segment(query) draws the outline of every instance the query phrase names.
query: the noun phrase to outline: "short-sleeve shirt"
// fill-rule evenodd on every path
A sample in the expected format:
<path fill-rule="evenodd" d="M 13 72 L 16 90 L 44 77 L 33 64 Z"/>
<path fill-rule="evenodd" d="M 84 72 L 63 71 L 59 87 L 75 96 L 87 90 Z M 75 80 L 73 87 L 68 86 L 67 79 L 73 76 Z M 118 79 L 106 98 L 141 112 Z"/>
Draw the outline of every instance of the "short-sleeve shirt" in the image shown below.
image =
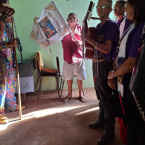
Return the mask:
<path fill-rule="evenodd" d="M 115 22 L 117 23 L 118 27 L 120 27 L 121 23 L 126 17 L 127 16 L 123 17 L 120 21 L 118 18 Z"/>
<path fill-rule="evenodd" d="M 141 40 L 142 30 L 143 32 L 144 23 L 141 23 L 141 24 L 135 27 L 129 35 L 128 38 L 126 45 L 126 54 L 125 58 L 132 57 L 132 58 L 136 58 L 139 46 Z"/>
<path fill-rule="evenodd" d="M 125 32 L 129 27 L 132 23 L 133 22 L 125 17 L 127 16 L 124 17 L 120 20 L 118 19 L 115 21 L 117 24 L 119 28 L 121 24 L 124 20 L 125 22 L 125 24 L 123 30 L 123 35 Z"/>
<path fill-rule="evenodd" d="M 117 24 L 111 20 L 107 20 L 100 28 L 100 24 L 97 25 L 97 34 L 96 41 L 102 44 L 105 44 L 105 41 L 109 40 L 113 42 L 112 45 L 111 50 L 109 54 L 105 54 L 100 51 L 98 51 L 98 58 L 100 59 L 105 58 L 107 60 L 112 60 L 114 61 L 116 55 L 116 51 L 119 41 L 119 29 Z"/>
<path fill-rule="evenodd" d="M 129 27 L 132 23 L 132 21 L 126 18 L 125 21 L 124 31 L 123 29 L 124 33 Z"/>
<path fill-rule="evenodd" d="M 76 45 L 75 41 L 70 33 L 69 34 L 65 36 L 62 40 L 63 53 L 63 57 L 66 62 L 70 64 L 72 63 L 76 63 L 81 61 L 82 59 L 83 61 L 82 50 L 79 46 Z M 74 36 L 75 36 L 77 40 L 82 41 L 81 38 L 81 30 L 82 32 L 81 26 L 77 25 L 76 26 Z"/>

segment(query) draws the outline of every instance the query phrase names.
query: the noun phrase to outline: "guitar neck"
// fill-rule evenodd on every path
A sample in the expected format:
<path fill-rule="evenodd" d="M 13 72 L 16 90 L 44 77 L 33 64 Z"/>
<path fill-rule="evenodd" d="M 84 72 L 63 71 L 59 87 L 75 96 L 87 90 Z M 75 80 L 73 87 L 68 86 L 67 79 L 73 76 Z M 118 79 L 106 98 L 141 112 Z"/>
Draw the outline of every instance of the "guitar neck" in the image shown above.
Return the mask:
<path fill-rule="evenodd" d="M 89 32 L 88 31 L 88 25 L 87 21 L 84 21 L 84 25 L 85 33 Z"/>
<path fill-rule="evenodd" d="M 94 1 L 90 1 L 90 3 L 85 17 L 83 22 L 84 24 L 86 34 L 88 30 L 88 26 L 87 21 L 88 19 L 89 21 L 92 14 L 92 11 L 95 4 L 95 3 L 92 2 Z"/>

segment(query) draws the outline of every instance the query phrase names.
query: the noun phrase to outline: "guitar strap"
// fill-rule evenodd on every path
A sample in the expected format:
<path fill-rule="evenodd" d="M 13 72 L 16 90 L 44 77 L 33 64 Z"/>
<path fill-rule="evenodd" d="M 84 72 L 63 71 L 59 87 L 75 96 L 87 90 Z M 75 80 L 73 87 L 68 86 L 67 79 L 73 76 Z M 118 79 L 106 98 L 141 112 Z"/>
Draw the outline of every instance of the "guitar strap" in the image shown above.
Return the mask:
<path fill-rule="evenodd" d="M 20 53 L 21 59 L 21 63 L 23 63 L 23 58 L 22 53 L 23 49 L 19 38 L 18 37 L 15 23 L 14 18 L 13 16 L 12 18 L 12 25 L 14 33 L 13 31 L 14 35 L 15 33 L 15 38 L 17 42 L 18 46 L 18 49 Z M 13 52 L 13 67 L 15 68 L 15 55 Z M 16 51 L 13 50 L 14 53 Z"/>

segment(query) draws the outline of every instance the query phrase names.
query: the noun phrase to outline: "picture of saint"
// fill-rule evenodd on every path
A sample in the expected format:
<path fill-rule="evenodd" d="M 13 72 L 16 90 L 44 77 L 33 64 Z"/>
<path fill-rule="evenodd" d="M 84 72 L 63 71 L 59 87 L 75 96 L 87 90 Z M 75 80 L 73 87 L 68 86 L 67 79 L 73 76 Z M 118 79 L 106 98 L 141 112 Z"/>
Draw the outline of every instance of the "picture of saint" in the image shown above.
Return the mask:
<path fill-rule="evenodd" d="M 42 29 L 44 33 L 47 38 L 48 39 L 55 35 L 56 33 L 57 35 L 57 32 L 53 25 L 47 16 L 46 17 L 42 19 L 39 23 L 39 25 Z"/>

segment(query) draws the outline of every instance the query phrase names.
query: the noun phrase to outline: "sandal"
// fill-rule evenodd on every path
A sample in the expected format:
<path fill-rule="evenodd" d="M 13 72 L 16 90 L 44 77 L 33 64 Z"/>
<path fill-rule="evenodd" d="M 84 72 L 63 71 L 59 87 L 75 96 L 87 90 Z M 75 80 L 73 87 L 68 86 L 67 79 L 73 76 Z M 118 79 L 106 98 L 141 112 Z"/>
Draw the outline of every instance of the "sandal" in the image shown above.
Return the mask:
<path fill-rule="evenodd" d="M 63 102 L 67 102 L 71 99 L 73 98 L 71 97 L 66 96 L 63 100 Z"/>
<path fill-rule="evenodd" d="M 23 110 L 26 108 L 23 104 L 21 107 L 22 111 Z M 15 110 L 15 111 L 19 111 L 19 106 L 17 106 Z"/>
<path fill-rule="evenodd" d="M 0 118 L 0 124 L 5 124 L 9 122 L 8 118 L 4 115 L 1 115 Z"/>
<path fill-rule="evenodd" d="M 85 103 L 86 101 L 85 97 L 79 96 L 78 98 L 81 102 Z"/>

